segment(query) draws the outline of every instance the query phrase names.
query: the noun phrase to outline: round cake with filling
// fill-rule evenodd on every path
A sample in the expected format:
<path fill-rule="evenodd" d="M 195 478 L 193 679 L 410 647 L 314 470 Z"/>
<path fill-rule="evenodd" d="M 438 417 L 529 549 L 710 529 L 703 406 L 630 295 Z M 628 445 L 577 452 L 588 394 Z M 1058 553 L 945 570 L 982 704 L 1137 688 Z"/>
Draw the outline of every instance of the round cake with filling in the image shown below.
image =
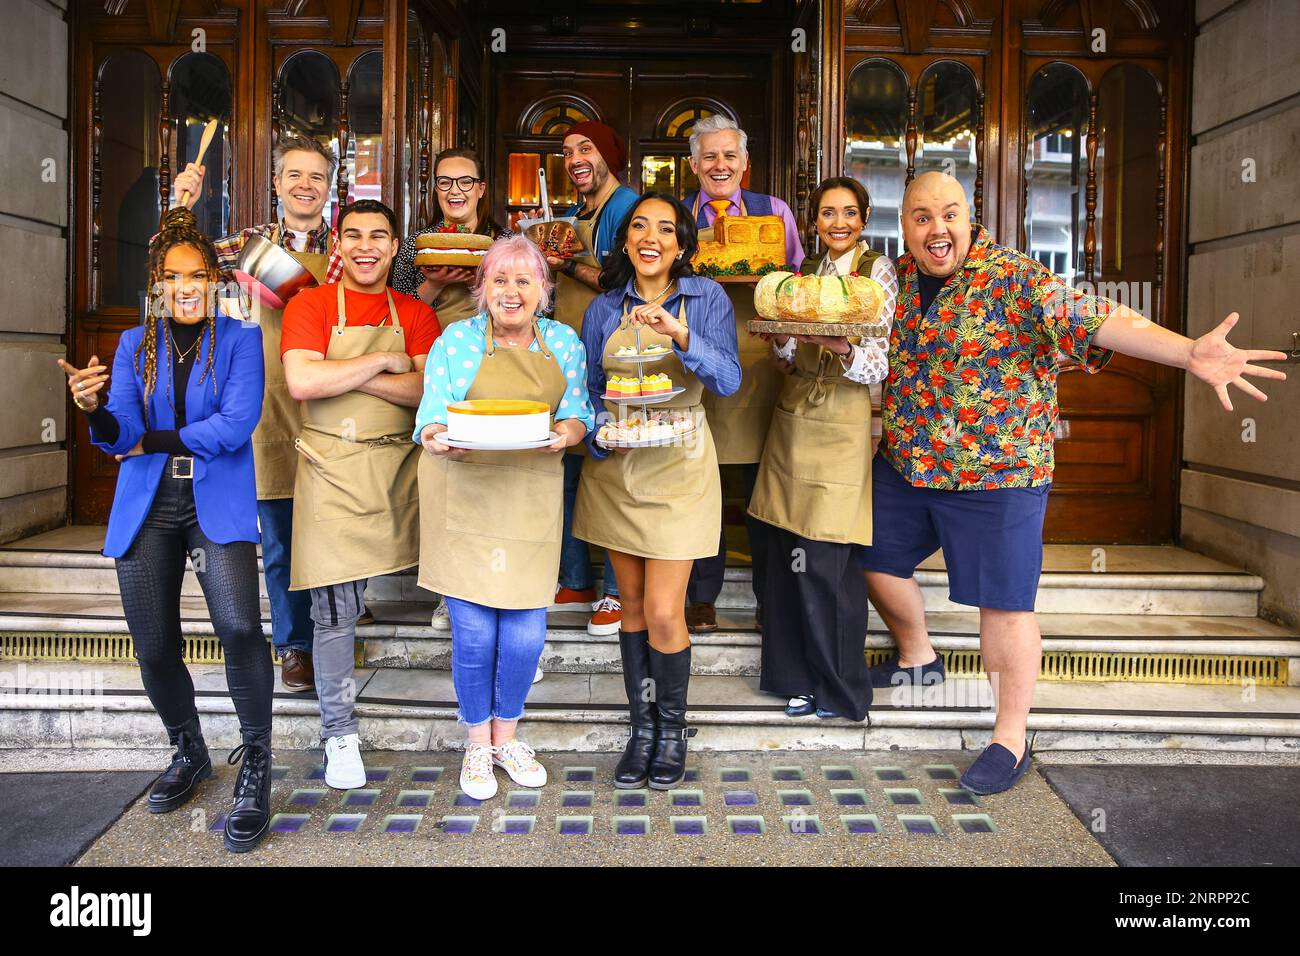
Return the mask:
<path fill-rule="evenodd" d="M 448 404 L 448 436 L 450 440 L 497 445 L 527 444 L 546 440 L 550 432 L 550 407 L 544 403 L 526 400 L 496 399 L 471 399 Z"/>
<path fill-rule="evenodd" d="M 482 261 L 493 241 L 491 237 L 462 231 L 439 231 L 420 234 L 416 236 L 414 262 L 415 266 L 454 266 L 470 268 L 477 268 Z"/>

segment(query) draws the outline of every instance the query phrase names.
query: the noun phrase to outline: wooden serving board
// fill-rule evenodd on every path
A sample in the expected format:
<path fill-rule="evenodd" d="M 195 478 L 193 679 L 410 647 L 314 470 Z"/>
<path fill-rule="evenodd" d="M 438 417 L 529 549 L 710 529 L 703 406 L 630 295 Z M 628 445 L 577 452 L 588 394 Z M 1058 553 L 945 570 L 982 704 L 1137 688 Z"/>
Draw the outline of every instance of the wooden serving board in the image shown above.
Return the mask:
<path fill-rule="evenodd" d="M 866 338 L 887 338 L 889 334 L 888 326 L 872 323 L 842 323 L 796 322 L 754 319 L 747 322 L 747 331 L 754 333 L 765 333 L 787 335 L 860 336 Z"/>

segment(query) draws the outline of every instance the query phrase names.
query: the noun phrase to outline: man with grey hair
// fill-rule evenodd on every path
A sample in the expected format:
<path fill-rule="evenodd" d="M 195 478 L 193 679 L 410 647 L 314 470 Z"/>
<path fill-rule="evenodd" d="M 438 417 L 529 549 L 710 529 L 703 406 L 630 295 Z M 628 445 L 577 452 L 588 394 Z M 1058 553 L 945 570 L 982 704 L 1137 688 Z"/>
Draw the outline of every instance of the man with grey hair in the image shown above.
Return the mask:
<path fill-rule="evenodd" d="M 1225 338 L 1238 319 L 1236 312 L 1195 341 L 1152 322 L 1127 307 L 1068 287 L 1036 259 L 993 242 L 983 226 L 973 222 L 962 184 L 947 174 L 927 171 L 907 186 L 900 211 L 907 252 L 899 259 L 897 310 L 882 403 L 882 441 L 872 467 L 873 540 L 860 554 L 872 603 L 898 643 L 898 655 L 871 670 L 874 688 L 941 684 L 945 668 L 928 637 L 922 593 L 914 577 L 915 568 L 938 548 L 943 551 L 951 601 L 979 608 L 980 652 L 993 689 L 996 711 L 990 742 L 960 780 L 961 787 L 981 795 L 1009 790 L 1028 770 L 1032 759 L 1026 723 L 1041 663 L 1041 635 L 1033 612 L 1043 557 L 1042 525 L 1053 474 L 1059 354 L 1075 360 L 1087 374 L 1099 371 L 1115 352 L 1183 369 L 1213 387 L 1230 412 L 1229 383 L 1259 401 L 1266 397 L 1242 376 L 1282 380 L 1286 374 L 1251 363 L 1286 360 L 1282 352 L 1236 349 Z"/>
<path fill-rule="evenodd" d="M 263 333 L 265 388 L 262 417 L 254 433 L 253 442 L 264 573 L 271 611 L 273 644 L 281 661 L 281 683 L 287 691 L 306 692 L 315 687 L 312 657 L 313 636 L 310 591 L 289 592 L 293 494 L 298 455 L 293 444 L 301 424 L 300 405 L 289 396 L 280 355 L 282 311 L 261 306 L 256 314 Z M 273 152 L 274 184 L 282 217 L 276 222 L 252 226 L 214 242 L 222 271 L 233 271 L 246 242 L 253 236 L 263 236 L 281 247 L 312 273 L 321 285 L 340 281 L 344 264 L 331 230 L 321 214 L 331 196 L 338 159 L 330 146 L 308 137 L 281 134 Z M 188 194 L 187 206 L 193 206 L 203 190 L 205 167 L 190 162 L 174 181 L 175 195 Z"/>
<path fill-rule="evenodd" d="M 734 309 L 742 375 L 741 388 L 726 398 L 707 393 L 703 401 L 721 466 L 740 466 L 752 557 L 753 587 L 757 600 L 756 626 L 762 626 L 761 598 L 765 566 L 761 524 L 747 514 L 772 413 L 782 386 L 782 375 L 769 358 L 770 346 L 746 330 L 748 320 L 755 317 L 752 285 L 732 282 L 725 286 Z M 702 188 L 683 200 L 694 216 L 701 241 L 713 239 L 712 226 L 718 216 L 778 216 L 784 221 L 785 263 L 796 270 L 804 258 L 797 224 L 788 204 L 776 197 L 743 189 L 742 182 L 749 165 L 748 136 L 731 117 L 717 114 L 696 121 L 690 137 L 690 164 Z M 726 560 L 726 525 L 724 519 L 718 554 L 695 562 L 688 588 L 687 625 L 692 634 L 717 630 L 715 603 L 722 589 Z"/>

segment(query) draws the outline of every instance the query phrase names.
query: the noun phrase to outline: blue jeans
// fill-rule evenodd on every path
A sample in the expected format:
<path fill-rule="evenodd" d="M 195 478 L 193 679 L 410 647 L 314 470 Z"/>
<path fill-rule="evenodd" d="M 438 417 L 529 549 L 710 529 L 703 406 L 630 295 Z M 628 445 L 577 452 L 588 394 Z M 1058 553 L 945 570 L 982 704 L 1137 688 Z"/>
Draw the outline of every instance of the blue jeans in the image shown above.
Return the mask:
<path fill-rule="evenodd" d="M 257 501 L 261 539 L 264 574 L 271 612 L 274 648 L 279 652 L 294 649 L 311 653 L 313 646 L 313 625 L 311 617 L 311 592 L 306 590 L 289 592 L 293 505 L 292 498 Z"/>
<path fill-rule="evenodd" d="M 483 725 L 493 719 L 512 721 L 521 718 L 546 638 L 546 609 L 501 610 L 451 597 L 445 597 L 451 622 L 453 683 L 459 706 L 460 723 L 469 726 Z"/>
<path fill-rule="evenodd" d="M 582 455 L 564 454 L 564 463 L 562 545 L 558 581 L 561 587 L 577 590 L 583 590 L 594 587 L 589 548 L 586 542 L 574 538 L 571 531 L 574 511 L 583 461 Z M 620 595 L 612 564 L 606 553 L 604 568 L 604 594 L 616 598 Z"/>

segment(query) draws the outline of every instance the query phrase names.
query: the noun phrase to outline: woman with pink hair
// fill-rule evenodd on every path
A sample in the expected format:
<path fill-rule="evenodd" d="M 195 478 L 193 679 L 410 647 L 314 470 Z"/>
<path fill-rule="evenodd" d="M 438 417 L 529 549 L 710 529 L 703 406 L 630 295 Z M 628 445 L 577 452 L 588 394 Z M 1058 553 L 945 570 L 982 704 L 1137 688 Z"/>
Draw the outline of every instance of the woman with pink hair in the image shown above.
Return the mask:
<path fill-rule="evenodd" d="M 576 333 L 565 324 L 542 316 L 550 305 L 554 282 L 539 248 L 523 236 L 497 239 L 478 268 L 473 290 L 479 313 L 449 325 L 430 352 L 425 369 L 425 389 L 412 438 L 426 449 L 419 466 L 421 524 L 420 585 L 445 596 L 451 619 L 453 684 L 468 737 L 460 779 L 461 790 L 477 800 L 488 799 L 498 791 L 493 765 L 502 767 L 520 786 L 541 787 L 548 777 L 530 747 L 516 738 L 516 729 L 545 642 L 547 609 L 553 600 L 559 564 L 562 520 L 563 450 L 580 443 L 596 421 L 586 385 L 586 352 Z M 548 405 L 557 439 L 537 450 L 464 451 L 434 440 L 447 429 L 449 404 L 469 399 L 522 399 Z"/>

